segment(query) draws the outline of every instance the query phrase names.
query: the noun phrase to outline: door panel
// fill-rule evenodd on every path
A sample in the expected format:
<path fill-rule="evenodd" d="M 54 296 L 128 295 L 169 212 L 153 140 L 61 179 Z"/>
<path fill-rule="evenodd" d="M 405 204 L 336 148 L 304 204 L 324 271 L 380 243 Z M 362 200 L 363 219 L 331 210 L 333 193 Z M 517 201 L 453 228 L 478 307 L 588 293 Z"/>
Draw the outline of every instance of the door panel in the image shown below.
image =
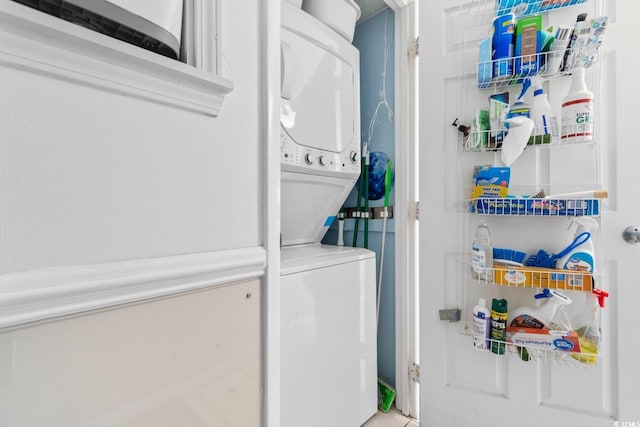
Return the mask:
<path fill-rule="evenodd" d="M 499 153 L 458 153 L 458 132 L 450 125 L 457 116 L 460 124 L 469 125 L 477 108 L 486 108 L 488 95 L 503 89 L 483 90 L 476 89 L 477 41 L 489 35 L 492 1 L 436 0 L 419 3 L 421 38 L 419 87 L 420 181 L 421 218 L 420 233 L 420 317 L 421 393 L 420 418 L 422 426 L 492 425 L 499 422 L 517 426 L 568 425 L 610 427 L 614 420 L 640 422 L 640 409 L 634 402 L 631 385 L 640 379 L 640 369 L 633 355 L 640 354 L 639 340 L 629 338 L 637 335 L 635 315 L 640 297 L 634 265 L 640 261 L 640 245 L 631 245 L 623 241 L 620 233 L 629 225 L 640 225 L 640 203 L 638 193 L 640 148 L 632 128 L 636 90 L 632 70 L 637 69 L 638 59 L 631 58 L 633 34 L 621 33 L 626 28 L 634 28 L 632 18 L 640 15 L 640 6 L 635 2 L 591 0 L 584 4 L 555 11 L 546 16 L 546 25 L 572 24 L 578 12 L 587 11 L 590 18 L 607 14 L 610 20 L 598 66 L 588 70 L 588 87 L 595 93 L 596 144 L 526 150 L 512 166 L 511 193 L 522 194 L 540 186 L 549 194 L 605 187 L 611 196 L 604 201 L 599 230 L 595 234 L 598 273 L 596 285 L 610 292 L 602 317 L 600 356 L 595 366 L 547 361 L 524 362 L 516 358 L 473 350 L 471 336 L 465 325 L 478 298 L 507 298 L 511 308 L 531 304 L 536 291 L 470 283 L 468 260 L 473 231 L 481 219 L 489 221 L 493 241 L 501 247 L 515 247 L 543 242 L 554 253 L 563 248 L 574 233 L 566 230 L 568 222 L 559 218 L 478 218 L 465 213 L 465 201 L 470 193 L 473 164 L 502 165 Z M 569 78 L 548 82 L 549 100 L 559 116 L 561 98 L 569 91 Z M 462 308 L 462 322 L 439 321 L 438 309 Z"/>

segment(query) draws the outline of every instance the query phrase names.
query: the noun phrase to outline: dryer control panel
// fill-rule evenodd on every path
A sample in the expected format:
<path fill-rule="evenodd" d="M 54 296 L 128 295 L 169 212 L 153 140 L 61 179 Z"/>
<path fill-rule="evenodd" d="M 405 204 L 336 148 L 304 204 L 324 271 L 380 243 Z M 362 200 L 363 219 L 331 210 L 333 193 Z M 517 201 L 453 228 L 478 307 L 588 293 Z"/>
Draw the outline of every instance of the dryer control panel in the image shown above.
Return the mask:
<path fill-rule="evenodd" d="M 303 171 L 314 174 L 337 176 L 345 174 L 351 176 L 360 174 L 361 166 L 360 148 L 358 144 L 352 144 L 341 152 L 334 152 L 313 148 L 303 146 L 294 142 L 290 137 L 283 129 L 281 132 L 281 166 L 283 170 L 288 170 Z"/>

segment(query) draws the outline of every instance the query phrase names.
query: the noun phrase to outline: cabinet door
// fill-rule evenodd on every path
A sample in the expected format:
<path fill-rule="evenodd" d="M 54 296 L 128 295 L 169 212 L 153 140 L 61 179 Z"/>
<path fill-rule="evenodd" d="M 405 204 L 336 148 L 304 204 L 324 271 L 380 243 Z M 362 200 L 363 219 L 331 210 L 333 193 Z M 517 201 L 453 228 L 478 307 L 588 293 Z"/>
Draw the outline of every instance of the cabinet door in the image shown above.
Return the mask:
<path fill-rule="evenodd" d="M 599 261 L 600 285 L 612 294 L 602 314 L 601 356 L 595 366 L 566 366 L 545 362 L 523 362 L 519 359 L 473 351 L 471 336 L 461 333 L 460 324 L 439 320 L 438 310 L 466 306 L 468 295 L 462 290 L 468 275 L 466 258 L 470 250 L 460 242 L 471 242 L 472 227 L 465 225 L 470 215 L 461 207 L 465 196 L 467 171 L 461 172 L 456 131 L 448 125 L 461 114 L 460 106 L 468 110 L 470 104 L 484 102 L 490 93 L 475 88 L 475 64 L 478 40 L 488 35 L 489 26 L 476 33 L 468 30 L 476 24 L 477 15 L 470 10 L 493 3 L 470 0 L 432 0 L 419 3 L 421 41 L 419 86 L 420 182 L 420 345 L 421 387 L 420 422 L 422 426 L 507 425 L 530 426 L 612 426 L 613 420 L 640 422 L 640 409 L 631 389 L 640 377 L 637 305 L 640 301 L 636 266 L 640 260 L 640 244 L 632 245 L 622 239 L 622 231 L 629 225 L 640 226 L 640 200 L 637 187 L 640 182 L 640 151 L 633 125 L 637 85 L 633 73 L 638 62 L 631 45 L 640 11 L 640 3 L 616 0 L 590 0 L 587 10 L 610 16 L 609 26 L 599 64 L 597 95 L 597 142 L 589 156 L 597 156 L 595 179 L 610 191 L 601 219 Z M 526 171 L 528 162 L 543 164 L 531 174 L 544 174 L 551 181 L 584 172 L 578 151 L 568 146 L 559 149 L 529 150 L 513 166 Z M 527 218 L 506 218 L 500 225 L 502 234 L 548 234 L 549 247 L 561 247 L 566 244 L 566 234 L 555 232 L 557 225 L 552 218 L 548 230 L 544 221 L 527 222 Z M 480 162 L 500 165 L 499 154 L 483 153 L 477 155 Z M 561 12 L 574 19 L 584 5 L 566 8 Z"/>

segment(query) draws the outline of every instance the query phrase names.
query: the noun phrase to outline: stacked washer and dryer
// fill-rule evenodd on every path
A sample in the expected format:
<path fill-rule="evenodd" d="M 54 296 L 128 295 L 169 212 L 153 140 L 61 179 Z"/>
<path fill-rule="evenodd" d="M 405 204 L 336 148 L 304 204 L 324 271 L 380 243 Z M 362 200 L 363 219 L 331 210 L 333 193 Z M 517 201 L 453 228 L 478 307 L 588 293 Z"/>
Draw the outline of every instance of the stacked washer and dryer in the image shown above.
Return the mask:
<path fill-rule="evenodd" d="M 281 409 L 282 426 L 352 427 L 361 425 L 377 411 L 377 375 L 375 253 L 364 249 L 320 244 L 322 239 L 360 175 L 360 127 L 359 52 L 351 43 L 354 28 L 360 12 L 353 0 L 305 0 L 301 9 L 299 0 L 282 1 L 281 60 L 282 75 L 281 112 Z M 343 25 L 344 18 L 349 16 L 352 22 Z"/>

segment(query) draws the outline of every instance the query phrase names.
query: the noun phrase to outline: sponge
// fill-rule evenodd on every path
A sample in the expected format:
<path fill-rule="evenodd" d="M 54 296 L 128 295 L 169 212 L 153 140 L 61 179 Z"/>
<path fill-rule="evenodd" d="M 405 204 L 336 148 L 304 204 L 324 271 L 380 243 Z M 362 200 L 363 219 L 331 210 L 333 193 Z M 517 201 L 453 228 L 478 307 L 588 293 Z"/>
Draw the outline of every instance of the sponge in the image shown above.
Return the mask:
<path fill-rule="evenodd" d="M 380 379 L 378 379 L 379 403 L 379 409 L 385 413 L 389 412 L 396 395 L 396 392 L 391 386 Z"/>

